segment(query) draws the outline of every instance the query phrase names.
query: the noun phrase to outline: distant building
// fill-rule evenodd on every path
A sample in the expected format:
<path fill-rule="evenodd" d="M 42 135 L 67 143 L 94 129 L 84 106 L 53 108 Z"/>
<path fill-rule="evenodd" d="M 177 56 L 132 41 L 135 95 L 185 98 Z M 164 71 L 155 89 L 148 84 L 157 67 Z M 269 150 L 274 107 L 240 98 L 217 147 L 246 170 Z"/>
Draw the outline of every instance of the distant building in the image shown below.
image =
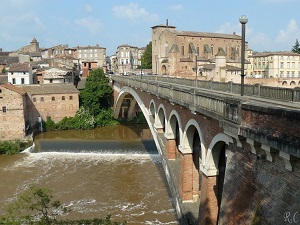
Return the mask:
<path fill-rule="evenodd" d="M 27 84 L 33 84 L 32 71 L 31 67 L 29 63 L 12 63 L 9 68 L 8 71 L 8 82 L 14 85 Z"/>
<path fill-rule="evenodd" d="M 40 50 L 39 46 L 39 42 L 35 39 L 37 38 L 33 38 L 33 39 L 30 43 L 30 44 L 19 49 L 20 52 L 39 52 Z"/>
<path fill-rule="evenodd" d="M 116 58 L 113 58 L 113 64 L 117 69 L 116 73 L 123 74 L 125 74 L 129 72 L 134 72 L 141 64 L 141 60 L 142 56 L 145 51 L 145 48 L 140 48 L 126 44 L 117 47 Z"/>
<path fill-rule="evenodd" d="M 82 75 L 83 73 L 85 77 L 88 75 L 90 70 L 92 69 L 101 68 L 105 71 L 106 71 L 106 48 L 102 47 L 101 48 L 98 44 L 95 46 L 79 46 L 77 47 L 76 58 L 78 59 L 80 66 L 81 69 L 82 67 Z"/>
<path fill-rule="evenodd" d="M 283 52 L 254 52 L 248 56 L 252 66 L 252 70 L 248 76 L 248 77 L 261 78 L 296 78 L 296 77 L 300 78 L 300 54 L 288 51 Z"/>
<path fill-rule="evenodd" d="M 155 74 L 159 74 L 190 78 L 195 78 L 196 72 L 195 70 L 197 62 L 197 74 L 201 74 L 201 65 L 208 64 L 214 64 L 216 59 L 216 55 L 220 53 L 225 56 L 226 64 L 236 67 L 240 65 L 241 60 L 241 56 L 240 54 L 242 41 L 241 36 L 234 34 L 211 33 L 205 32 L 183 31 L 178 31 L 175 26 L 169 26 L 168 23 L 165 25 L 159 25 L 152 27 L 152 72 Z"/>

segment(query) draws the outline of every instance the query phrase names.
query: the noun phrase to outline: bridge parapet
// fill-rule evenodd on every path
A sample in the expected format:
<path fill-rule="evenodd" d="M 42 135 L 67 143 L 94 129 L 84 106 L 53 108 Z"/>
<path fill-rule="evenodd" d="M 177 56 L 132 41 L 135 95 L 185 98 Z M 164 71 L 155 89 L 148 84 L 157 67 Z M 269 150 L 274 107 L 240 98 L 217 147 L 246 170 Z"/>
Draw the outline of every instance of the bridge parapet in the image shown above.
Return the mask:
<path fill-rule="evenodd" d="M 177 78 L 154 76 L 136 76 L 126 77 L 114 75 L 111 78 L 116 82 L 148 93 L 163 99 L 167 100 L 172 104 L 176 104 L 186 108 L 195 114 L 201 114 L 220 121 L 220 126 L 223 127 L 225 133 L 236 140 L 237 145 L 242 146 L 242 142 L 249 142 L 253 141 L 258 142 L 263 146 L 269 146 L 265 154 L 269 156 L 266 158 L 272 162 L 272 154 L 281 151 L 295 157 L 300 158 L 300 103 L 300 88 L 293 88 L 295 89 L 262 86 L 258 84 L 252 85 L 245 85 L 245 96 L 239 96 L 240 85 L 230 82 L 226 83 L 222 83 L 210 81 L 199 81 Z"/>

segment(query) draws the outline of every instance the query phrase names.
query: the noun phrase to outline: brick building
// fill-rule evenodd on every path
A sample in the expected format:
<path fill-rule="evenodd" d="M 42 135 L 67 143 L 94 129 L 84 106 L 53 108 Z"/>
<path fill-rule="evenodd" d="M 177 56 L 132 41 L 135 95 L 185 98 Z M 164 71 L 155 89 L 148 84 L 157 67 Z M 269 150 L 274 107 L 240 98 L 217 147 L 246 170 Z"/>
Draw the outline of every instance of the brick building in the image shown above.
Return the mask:
<path fill-rule="evenodd" d="M 35 124 L 37 121 L 40 115 L 44 121 L 50 116 L 53 121 L 57 122 L 66 117 L 74 117 L 79 107 L 79 92 L 73 84 L 62 83 L 60 84 L 54 84 L 32 85 L 23 85 L 19 87 L 27 93 L 26 103 L 27 119 L 31 125 Z"/>
<path fill-rule="evenodd" d="M 211 33 L 205 32 L 183 31 L 178 31 L 175 26 L 169 26 L 168 23 L 165 25 L 159 25 L 152 27 L 152 72 L 155 74 L 171 75 L 172 76 L 195 78 L 196 59 L 197 61 L 197 66 L 198 74 L 201 74 L 203 65 L 215 63 L 215 57 L 218 53 L 222 53 L 225 57 L 227 64 L 234 66 L 239 66 L 241 61 L 240 51 L 242 42 L 241 36 L 234 34 Z"/>
<path fill-rule="evenodd" d="M 0 125 L 1 123 L 0 130 L 0 139 L 20 139 L 24 138 L 25 134 L 26 110 L 26 92 L 16 86 L 7 83 L 5 84 L 0 84 Z"/>

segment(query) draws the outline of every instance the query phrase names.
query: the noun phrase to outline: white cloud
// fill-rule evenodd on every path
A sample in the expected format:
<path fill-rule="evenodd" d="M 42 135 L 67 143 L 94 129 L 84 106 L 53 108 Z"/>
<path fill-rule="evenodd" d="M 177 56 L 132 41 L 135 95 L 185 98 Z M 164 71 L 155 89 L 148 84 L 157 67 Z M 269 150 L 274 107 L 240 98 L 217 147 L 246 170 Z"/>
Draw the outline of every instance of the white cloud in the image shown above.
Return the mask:
<path fill-rule="evenodd" d="M 179 11 L 183 9 L 184 7 L 180 4 L 176 4 L 178 5 L 172 5 L 168 7 L 170 10 L 175 11 Z"/>
<path fill-rule="evenodd" d="M 232 34 L 234 32 L 238 34 L 241 33 L 241 27 L 238 23 L 238 25 L 233 25 L 228 22 L 227 22 L 223 24 L 218 28 L 219 29 L 215 32 L 219 33 L 223 33 Z"/>
<path fill-rule="evenodd" d="M 92 6 L 87 4 L 87 5 L 84 6 L 84 11 L 88 13 L 91 13 L 92 11 Z"/>
<path fill-rule="evenodd" d="M 113 12 L 116 17 L 125 18 L 125 19 L 134 20 L 141 19 L 141 18 L 151 23 L 152 23 L 158 20 L 159 16 L 155 14 L 151 14 L 144 9 L 145 8 L 140 8 L 138 4 L 134 3 L 130 3 L 129 5 L 125 5 L 117 6 L 113 7 Z"/>
<path fill-rule="evenodd" d="M 91 17 L 85 17 L 77 20 L 75 20 L 75 24 L 76 24 L 87 29 L 91 34 L 94 34 L 98 32 L 102 26 L 102 25 L 99 19 L 94 19 Z"/>
<path fill-rule="evenodd" d="M 288 24 L 287 27 L 279 31 L 279 33 L 277 37 L 276 38 L 276 42 L 279 43 L 284 43 L 292 39 L 296 40 L 295 35 L 296 37 L 298 33 L 299 35 L 299 29 L 297 25 L 297 23 L 295 19 L 291 19 Z"/>

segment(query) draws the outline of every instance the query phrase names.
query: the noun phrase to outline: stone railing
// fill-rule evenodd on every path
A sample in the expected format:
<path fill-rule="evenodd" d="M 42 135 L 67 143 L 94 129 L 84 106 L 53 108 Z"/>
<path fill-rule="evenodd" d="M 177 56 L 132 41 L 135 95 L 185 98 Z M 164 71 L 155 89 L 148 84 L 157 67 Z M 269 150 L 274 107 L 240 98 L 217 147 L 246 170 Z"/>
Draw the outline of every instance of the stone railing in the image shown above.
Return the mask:
<path fill-rule="evenodd" d="M 160 86 L 163 84 L 170 84 L 174 85 L 177 84 L 182 86 L 186 86 L 195 88 L 199 88 L 229 93 L 236 94 L 241 94 L 241 85 L 237 83 L 229 82 L 227 83 L 223 82 L 208 81 L 198 80 L 197 82 L 194 80 L 182 78 L 178 78 L 166 76 L 130 76 L 122 77 L 114 74 L 113 79 L 131 80 L 130 81 L 131 84 L 135 83 L 135 86 L 144 89 L 153 88 L 157 91 L 154 87 L 148 87 L 148 84 L 155 82 L 155 86 Z M 287 88 L 275 87 L 265 86 L 258 84 L 253 85 L 245 84 L 244 87 L 244 95 L 254 97 L 267 99 L 285 102 L 300 102 L 300 87 L 293 88 L 295 89 Z"/>
<path fill-rule="evenodd" d="M 172 103 L 178 104 L 190 109 L 193 112 L 198 112 L 209 115 L 214 118 L 221 117 L 231 122 L 239 124 L 240 122 L 241 105 L 243 101 L 243 96 L 240 96 L 241 86 L 232 82 L 225 83 L 210 81 L 199 81 L 181 78 L 158 76 L 126 76 L 112 75 L 111 79 L 128 86 L 141 89 L 159 97 L 169 100 Z M 244 96 L 253 97 L 258 101 L 267 100 L 268 103 L 270 100 L 277 101 L 273 104 L 279 105 L 285 103 L 294 103 L 293 108 L 300 108 L 300 88 L 296 88 L 292 89 L 263 86 L 258 84 L 254 85 L 247 85 L 244 86 Z"/>

